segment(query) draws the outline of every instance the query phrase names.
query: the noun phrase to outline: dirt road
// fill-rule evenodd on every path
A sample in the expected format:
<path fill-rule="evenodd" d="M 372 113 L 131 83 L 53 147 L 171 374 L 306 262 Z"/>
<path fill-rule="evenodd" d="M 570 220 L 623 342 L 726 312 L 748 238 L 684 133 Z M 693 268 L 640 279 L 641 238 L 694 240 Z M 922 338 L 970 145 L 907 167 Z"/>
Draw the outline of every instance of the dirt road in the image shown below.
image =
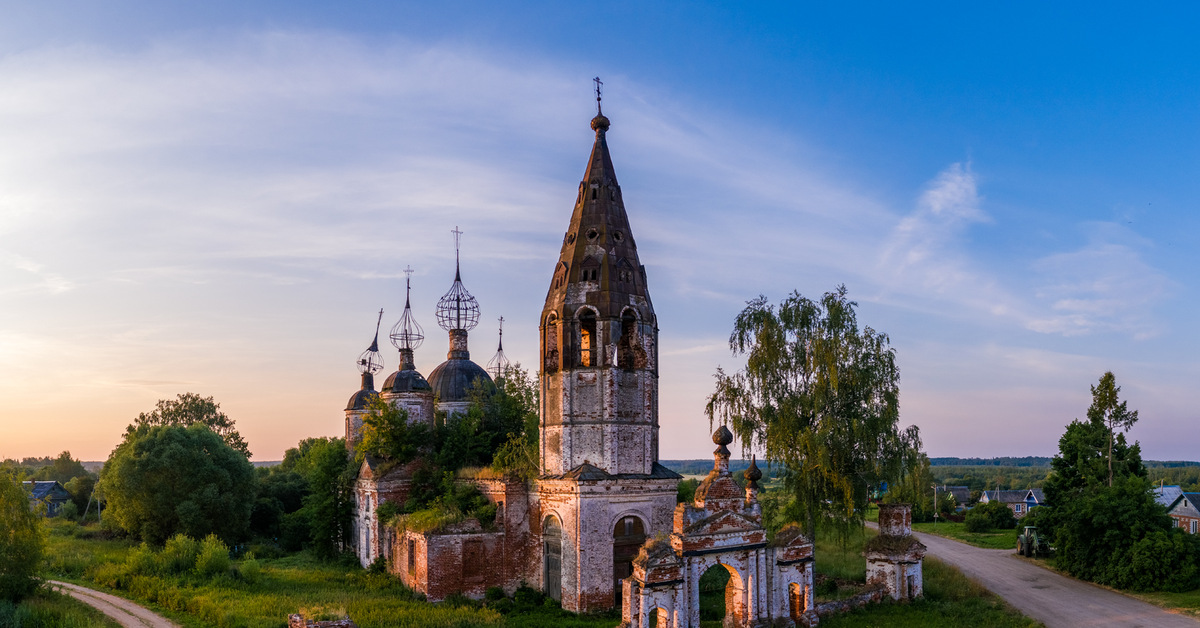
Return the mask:
<path fill-rule="evenodd" d="M 926 534 L 915 534 L 929 549 L 929 554 L 957 568 L 969 577 L 976 580 L 1024 614 L 1044 623 L 1048 628 L 1105 628 L 1128 627 L 1199 628 L 1200 622 L 1185 616 L 1170 613 L 1148 603 L 1052 572 L 1018 557 L 1014 550 L 982 549 L 942 537 Z"/>
<path fill-rule="evenodd" d="M 66 594 L 94 607 L 110 617 L 126 628 L 179 628 L 178 625 L 147 609 L 127 600 L 105 593 L 68 583 L 56 581 L 49 581 L 50 585 Z"/>

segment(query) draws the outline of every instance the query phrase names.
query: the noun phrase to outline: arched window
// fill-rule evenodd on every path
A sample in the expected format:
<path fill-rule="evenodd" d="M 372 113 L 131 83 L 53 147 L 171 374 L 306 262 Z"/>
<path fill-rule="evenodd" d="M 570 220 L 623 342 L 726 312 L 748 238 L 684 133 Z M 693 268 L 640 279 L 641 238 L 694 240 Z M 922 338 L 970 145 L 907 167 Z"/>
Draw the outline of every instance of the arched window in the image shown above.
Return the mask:
<path fill-rule="evenodd" d="M 620 580 L 632 576 L 632 562 L 646 538 L 644 524 L 640 518 L 632 515 L 621 517 L 615 524 L 613 534 L 613 564 L 615 604 L 621 608 L 623 590 Z"/>
<path fill-rule="evenodd" d="M 545 329 L 543 361 L 543 371 L 546 373 L 555 373 L 559 369 L 558 322 L 557 314 L 551 313 L 546 320 Z"/>
<path fill-rule="evenodd" d="M 646 368 L 646 353 L 638 336 L 638 319 L 632 310 L 626 309 L 621 316 L 621 334 L 618 344 L 618 354 L 617 363 L 622 369 L 629 370 Z"/>
<path fill-rule="evenodd" d="M 582 312 L 578 318 L 580 332 L 578 365 L 584 367 L 598 366 L 597 326 L 595 313 L 589 309 Z"/>

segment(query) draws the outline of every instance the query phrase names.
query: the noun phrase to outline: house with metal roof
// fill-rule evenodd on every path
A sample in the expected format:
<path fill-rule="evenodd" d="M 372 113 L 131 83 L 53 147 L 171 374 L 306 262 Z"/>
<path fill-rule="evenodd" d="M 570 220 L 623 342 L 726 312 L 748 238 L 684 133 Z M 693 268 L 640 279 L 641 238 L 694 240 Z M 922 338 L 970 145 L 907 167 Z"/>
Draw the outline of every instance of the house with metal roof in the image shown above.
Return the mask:
<path fill-rule="evenodd" d="M 24 481 L 22 483 L 25 490 L 29 493 L 30 505 L 36 512 L 40 512 L 46 516 L 57 516 L 64 504 L 71 499 L 71 495 L 58 481 Z"/>
<path fill-rule="evenodd" d="M 971 498 L 969 486 L 959 486 L 939 485 L 935 487 L 935 492 L 938 499 L 943 499 L 947 494 L 954 498 L 956 506 L 956 511 L 961 511 L 967 508 Z"/>
<path fill-rule="evenodd" d="M 1045 499 L 1041 489 L 1025 489 L 1023 490 L 1012 490 L 984 491 L 979 503 L 983 504 L 998 501 L 1010 508 L 1017 519 L 1023 518 L 1034 507 L 1045 505 Z"/>
<path fill-rule="evenodd" d="M 1175 526 L 1193 534 L 1200 534 L 1200 493 L 1180 491 L 1175 499 L 1167 506 L 1168 514 L 1173 520 Z"/>

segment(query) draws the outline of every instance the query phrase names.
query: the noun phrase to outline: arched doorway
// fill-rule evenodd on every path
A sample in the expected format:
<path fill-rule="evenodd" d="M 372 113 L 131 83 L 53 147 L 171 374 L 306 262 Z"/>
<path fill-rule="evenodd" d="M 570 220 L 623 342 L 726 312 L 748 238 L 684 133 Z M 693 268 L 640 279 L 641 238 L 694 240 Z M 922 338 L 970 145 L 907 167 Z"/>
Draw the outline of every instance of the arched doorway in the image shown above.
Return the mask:
<path fill-rule="evenodd" d="M 561 602 L 562 592 L 561 575 L 562 553 L 562 531 L 561 524 L 555 516 L 551 515 L 545 518 L 542 531 L 543 543 L 543 593 L 555 600 Z"/>
<path fill-rule="evenodd" d="M 613 558 L 614 600 L 617 608 L 621 607 L 623 593 L 620 581 L 632 575 L 632 562 L 646 539 L 644 525 L 640 517 L 629 515 L 620 518 L 615 524 L 613 534 Z"/>
<path fill-rule="evenodd" d="M 724 627 L 738 627 L 743 625 L 745 613 L 744 602 L 744 589 L 741 579 L 733 569 L 721 563 L 716 563 L 703 573 L 699 581 L 699 613 L 701 622 L 720 621 Z"/>

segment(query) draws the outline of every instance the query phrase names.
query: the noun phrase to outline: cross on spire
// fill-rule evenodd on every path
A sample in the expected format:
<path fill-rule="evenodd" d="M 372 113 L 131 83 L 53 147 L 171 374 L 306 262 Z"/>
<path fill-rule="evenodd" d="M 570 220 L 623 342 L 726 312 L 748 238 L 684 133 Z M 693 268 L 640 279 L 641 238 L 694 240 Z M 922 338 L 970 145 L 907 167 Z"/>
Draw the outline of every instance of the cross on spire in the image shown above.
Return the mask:
<path fill-rule="evenodd" d="M 602 97 L 602 89 L 603 83 L 598 76 L 593 79 L 593 81 L 595 84 L 595 89 L 598 115 L 602 115 L 601 105 Z"/>
<path fill-rule="evenodd" d="M 455 243 L 456 263 L 456 275 L 458 270 L 459 264 L 459 252 L 461 236 L 464 233 L 456 226 L 452 231 L 454 238 Z"/>

